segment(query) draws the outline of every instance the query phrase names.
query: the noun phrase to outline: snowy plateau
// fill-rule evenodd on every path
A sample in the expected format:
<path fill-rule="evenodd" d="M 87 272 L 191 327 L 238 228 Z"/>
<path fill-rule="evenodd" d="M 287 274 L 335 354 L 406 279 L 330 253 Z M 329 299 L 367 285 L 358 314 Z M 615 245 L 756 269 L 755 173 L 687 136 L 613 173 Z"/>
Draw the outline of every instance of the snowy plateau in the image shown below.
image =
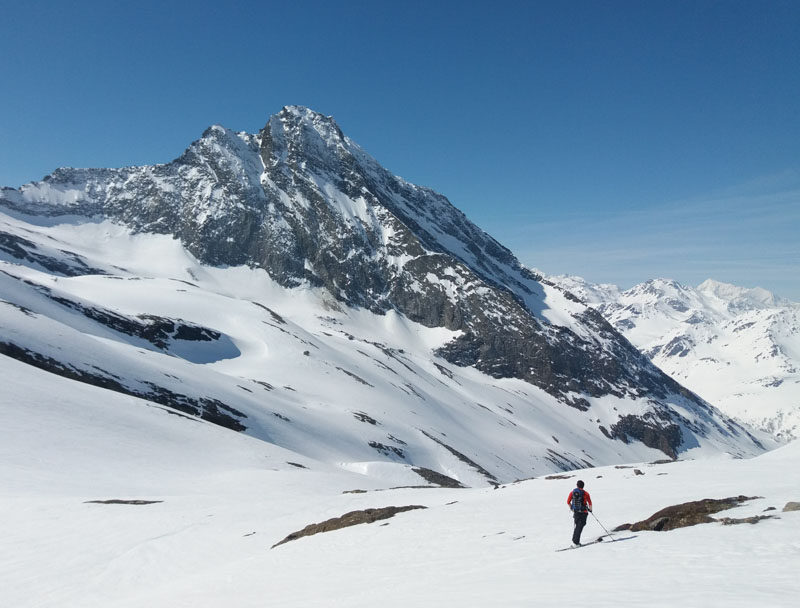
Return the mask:
<path fill-rule="evenodd" d="M 471 223 L 441 195 L 390 174 L 345 135 L 331 118 L 293 105 L 274 115 L 258 135 L 211 127 L 172 164 L 116 169 L 59 169 L 40 182 L 0 190 L 0 605 L 9 607 L 178 606 L 555 606 L 580 594 L 594 605 L 790 606 L 797 600 L 800 512 L 781 510 L 800 499 L 798 446 L 742 424 L 666 375 L 588 304 L 558 283 L 523 267 L 509 251 Z M 596 503 L 586 540 L 675 504 L 707 498 L 752 497 L 709 523 L 667 532 L 614 532 L 612 538 L 576 551 L 554 552 L 568 545 L 572 530 L 565 497 L 580 476 Z M 304 527 L 355 512 L 357 518 L 390 507 L 394 517 L 301 537 Z"/>
<path fill-rule="evenodd" d="M 709 280 L 694 288 L 664 279 L 652 280 L 624 291 L 613 285 L 591 284 L 580 278 L 560 276 L 549 278 L 593 306 L 636 346 L 673 378 L 731 416 L 786 441 L 800 436 L 800 304 L 779 297 L 761 288 L 748 289 Z"/>

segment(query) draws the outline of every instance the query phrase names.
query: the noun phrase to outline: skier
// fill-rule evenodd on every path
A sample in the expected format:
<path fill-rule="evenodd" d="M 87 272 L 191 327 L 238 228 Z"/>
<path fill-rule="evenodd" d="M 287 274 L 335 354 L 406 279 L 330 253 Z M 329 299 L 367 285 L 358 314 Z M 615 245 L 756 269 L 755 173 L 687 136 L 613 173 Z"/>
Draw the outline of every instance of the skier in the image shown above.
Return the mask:
<path fill-rule="evenodd" d="M 584 490 L 584 482 L 578 479 L 576 488 L 571 491 L 568 497 L 567 502 L 573 514 L 574 522 L 574 530 L 572 540 L 574 546 L 580 546 L 580 539 L 582 531 L 587 522 L 588 512 L 592 510 L 592 503 L 591 498 L 588 492 Z"/>

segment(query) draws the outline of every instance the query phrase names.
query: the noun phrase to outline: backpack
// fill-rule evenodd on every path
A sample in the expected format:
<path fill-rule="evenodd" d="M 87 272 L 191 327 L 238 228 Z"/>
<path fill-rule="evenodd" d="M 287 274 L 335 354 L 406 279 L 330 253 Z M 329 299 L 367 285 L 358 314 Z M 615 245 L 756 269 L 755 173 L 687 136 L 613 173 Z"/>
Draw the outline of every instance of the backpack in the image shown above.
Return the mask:
<path fill-rule="evenodd" d="M 584 497 L 584 491 L 579 488 L 575 488 L 572 492 L 572 496 L 571 507 L 574 512 L 581 512 L 585 510 Z"/>

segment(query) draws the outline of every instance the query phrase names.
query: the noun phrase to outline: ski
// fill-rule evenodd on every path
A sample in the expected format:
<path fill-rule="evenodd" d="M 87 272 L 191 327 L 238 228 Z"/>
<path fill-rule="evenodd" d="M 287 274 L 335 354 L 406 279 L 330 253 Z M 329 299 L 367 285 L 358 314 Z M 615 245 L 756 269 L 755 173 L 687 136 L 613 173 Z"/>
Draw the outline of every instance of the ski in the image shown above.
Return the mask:
<path fill-rule="evenodd" d="M 606 539 L 610 539 L 604 544 L 608 544 L 633 539 L 637 537 L 634 535 L 623 537 L 612 537 L 609 535 L 603 535 L 591 541 L 582 544 L 578 546 L 574 546 L 566 547 L 561 549 L 557 549 L 556 552 L 560 552 L 575 549 L 577 549 L 602 542 Z"/>
<path fill-rule="evenodd" d="M 603 542 L 603 539 L 607 537 L 605 535 L 597 538 L 591 541 L 578 545 L 574 545 L 556 550 L 556 552 L 560 552 L 569 550 L 578 549 L 591 545 Z"/>

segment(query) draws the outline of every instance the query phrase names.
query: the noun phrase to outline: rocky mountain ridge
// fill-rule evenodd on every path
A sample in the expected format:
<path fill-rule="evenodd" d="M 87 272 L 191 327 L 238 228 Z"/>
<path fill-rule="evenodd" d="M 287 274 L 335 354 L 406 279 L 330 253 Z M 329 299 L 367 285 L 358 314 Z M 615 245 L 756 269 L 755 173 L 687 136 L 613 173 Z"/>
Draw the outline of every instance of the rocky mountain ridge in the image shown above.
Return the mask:
<path fill-rule="evenodd" d="M 443 196 L 394 176 L 342 133 L 332 118 L 292 105 L 271 118 L 259 134 L 235 133 L 218 125 L 210 128 L 175 161 L 162 165 L 116 169 L 59 169 L 42 181 L 0 191 L 0 205 L 13 213 L 59 221 L 109 221 L 126 226 L 137 234 L 169 235 L 206 267 L 263 269 L 282 289 L 320 289 L 331 309 L 364 310 L 377 315 L 398 314 L 413 324 L 450 331 L 452 337 L 430 354 L 451 365 L 473 367 L 492 378 L 518 378 L 546 392 L 562 404 L 587 413 L 606 397 L 636 405 L 595 428 L 610 441 L 640 441 L 673 457 L 715 431 L 751 449 L 761 449 L 757 440 L 655 367 L 595 311 L 563 288 L 522 266 L 513 254 L 473 224 Z M 44 243 L 25 244 L 20 232 L 6 231 L 4 252 L 14 264 L 26 260 L 40 267 L 45 259 L 65 261 L 64 255 L 46 256 Z M 73 277 L 88 272 L 76 262 L 63 273 Z M 20 353 L 7 344 L 5 354 Z"/>

